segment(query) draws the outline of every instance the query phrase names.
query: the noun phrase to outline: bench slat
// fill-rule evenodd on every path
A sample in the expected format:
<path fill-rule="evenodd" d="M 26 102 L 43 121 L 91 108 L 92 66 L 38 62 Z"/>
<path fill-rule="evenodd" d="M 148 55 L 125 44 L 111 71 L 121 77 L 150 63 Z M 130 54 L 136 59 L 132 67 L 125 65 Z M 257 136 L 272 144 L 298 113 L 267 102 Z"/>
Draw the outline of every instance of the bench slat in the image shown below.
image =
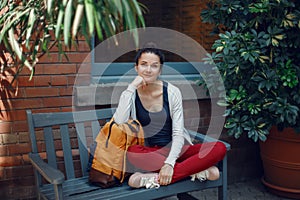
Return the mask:
<path fill-rule="evenodd" d="M 101 128 L 98 121 L 93 121 L 91 122 L 92 128 L 93 142 L 95 140 Z"/>
<path fill-rule="evenodd" d="M 65 167 L 65 171 L 66 173 L 67 179 L 70 179 L 75 178 L 74 168 L 72 154 L 70 140 L 68 128 L 68 125 L 61 125 L 60 127 L 62 144 L 63 150 L 63 154 Z"/>
<path fill-rule="evenodd" d="M 88 177 L 81 178 L 68 180 L 63 184 L 64 198 L 65 199 L 79 200 L 86 199 L 114 199 L 119 200 L 123 199 L 126 200 L 130 200 L 143 199 L 143 200 L 159 198 L 163 196 L 170 195 L 174 195 L 174 190 L 177 193 L 185 192 L 187 187 L 188 187 L 190 191 L 203 189 L 206 188 L 210 188 L 219 186 L 222 176 L 222 172 L 219 180 L 215 181 L 209 181 L 203 182 L 197 181 L 193 182 L 188 179 L 183 180 L 174 184 L 167 186 L 162 186 L 158 189 L 147 189 L 143 188 L 137 189 L 130 188 L 126 183 L 121 186 L 107 189 L 102 189 L 96 186 L 92 186 L 88 184 Z M 45 185 L 41 190 L 51 199 L 54 194 L 52 185 Z"/>
<path fill-rule="evenodd" d="M 115 108 L 108 108 L 106 109 L 96 110 L 84 111 L 66 112 L 46 113 L 37 113 L 33 115 L 33 122 L 35 127 L 41 127 L 58 125 L 63 124 L 69 124 L 75 122 L 80 122 L 91 121 L 99 119 L 104 119 L 111 118 L 115 110 Z"/>
<path fill-rule="evenodd" d="M 56 153 L 55 152 L 54 140 L 53 136 L 52 127 L 45 127 L 44 130 L 44 140 L 45 140 L 47 156 L 48 164 L 54 168 L 57 169 Z"/>
<path fill-rule="evenodd" d="M 81 168 L 83 176 L 86 176 L 88 174 L 86 169 L 88 164 L 88 155 L 87 144 L 85 130 L 84 123 L 80 122 L 82 123 L 77 123 L 75 124 L 76 128 L 78 141 L 79 149 L 80 158 L 81 164 Z"/>

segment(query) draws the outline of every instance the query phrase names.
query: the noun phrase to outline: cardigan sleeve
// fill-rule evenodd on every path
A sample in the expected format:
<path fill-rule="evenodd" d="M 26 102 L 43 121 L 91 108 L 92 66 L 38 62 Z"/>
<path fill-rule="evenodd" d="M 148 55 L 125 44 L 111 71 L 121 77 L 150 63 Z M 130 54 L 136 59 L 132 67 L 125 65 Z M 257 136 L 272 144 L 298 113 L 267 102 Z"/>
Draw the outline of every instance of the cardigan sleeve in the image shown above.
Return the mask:
<path fill-rule="evenodd" d="M 170 152 L 166 160 L 165 159 L 165 163 L 169 164 L 174 167 L 175 163 L 181 152 L 183 147 L 185 138 L 184 135 L 184 118 L 183 113 L 182 98 L 181 93 L 179 89 L 173 86 L 174 87 L 170 86 L 173 88 L 169 90 L 169 103 L 172 120 L 172 144 Z"/>
<path fill-rule="evenodd" d="M 121 124 L 127 122 L 129 118 L 131 110 L 132 110 L 133 104 L 132 100 L 134 95 L 136 91 L 136 89 L 133 85 L 129 84 L 126 90 L 124 90 L 121 94 L 119 101 L 118 106 L 113 116 L 114 120 L 117 124 Z"/>

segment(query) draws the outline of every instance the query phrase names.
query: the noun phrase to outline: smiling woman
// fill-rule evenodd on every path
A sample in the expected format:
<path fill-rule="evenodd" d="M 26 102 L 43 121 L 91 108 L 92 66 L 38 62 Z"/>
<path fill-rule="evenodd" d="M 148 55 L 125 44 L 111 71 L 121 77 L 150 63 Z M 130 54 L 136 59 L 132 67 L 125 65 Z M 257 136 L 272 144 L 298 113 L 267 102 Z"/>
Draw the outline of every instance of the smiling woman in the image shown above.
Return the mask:
<path fill-rule="evenodd" d="M 170 83 L 159 78 L 164 60 L 164 56 L 160 50 L 152 46 L 147 48 L 147 46 L 138 50 L 135 62 L 135 69 L 137 74 L 133 81 L 129 84 L 126 90 L 122 92 L 117 109 L 113 117 L 117 124 L 121 124 L 125 123 L 130 119 L 139 120 L 144 130 L 144 135 L 145 145 L 133 145 L 128 148 L 127 156 L 130 163 L 138 169 L 129 179 L 129 185 L 134 188 L 146 187 L 147 188 L 159 187 L 161 185 L 167 185 L 174 183 L 190 176 L 197 178 L 201 181 L 210 180 L 216 180 L 220 177 L 218 168 L 214 165 L 224 158 L 226 152 L 226 148 L 224 144 L 220 142 L 215 142 L 192 145 L 192 140 L 184 126 L 184 118 L 181 92 L 177 87 Z"/>

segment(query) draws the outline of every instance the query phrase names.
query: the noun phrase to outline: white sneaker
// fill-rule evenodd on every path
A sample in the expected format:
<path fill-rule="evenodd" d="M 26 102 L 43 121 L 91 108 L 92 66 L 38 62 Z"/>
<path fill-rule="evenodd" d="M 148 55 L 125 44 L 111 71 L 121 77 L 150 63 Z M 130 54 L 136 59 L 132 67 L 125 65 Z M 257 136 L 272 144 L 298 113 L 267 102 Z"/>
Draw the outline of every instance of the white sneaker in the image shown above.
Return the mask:
<path fill-rule="evenodd" d="M 218 168 L 214 166 L 211 167 L 205 170 L 192 175 L 191 176 L 191 181 L 195 181 L 196 178 L 200 180 L 202 182 L 206 180 L 213 180 L 211 181 L 219 179 L 220 174 Z"/>
<path fill-rule="evenodd" d="M 147 189 L 152 188 L 156 188 L 157 190 L 160 186 L 158 180 L 158 173 L 143 173 L 137 172 L 130 176 L 128 183 L 128 185 L 134 188 L 146 187 Z"/>

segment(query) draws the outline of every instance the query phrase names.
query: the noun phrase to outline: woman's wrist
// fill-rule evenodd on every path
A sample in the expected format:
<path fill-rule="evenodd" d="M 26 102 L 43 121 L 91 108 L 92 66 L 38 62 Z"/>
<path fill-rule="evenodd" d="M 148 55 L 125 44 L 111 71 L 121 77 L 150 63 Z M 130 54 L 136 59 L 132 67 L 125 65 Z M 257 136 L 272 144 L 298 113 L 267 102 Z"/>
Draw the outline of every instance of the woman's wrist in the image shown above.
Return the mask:
<path fill-rule="evenodd" d="M 136 88 L 137 89 L 136 85 L 135 87 L 132 83 L 128 85 L 127 90 L 131 92 L 135 92 Z"/>
<path fill-rule="evenodd" d="M 174 166 L 168 163 L 164 163 L 164 167 L 166 164 L 166 166 L 170 166 L 170 167 L 174 168 Z"/>

